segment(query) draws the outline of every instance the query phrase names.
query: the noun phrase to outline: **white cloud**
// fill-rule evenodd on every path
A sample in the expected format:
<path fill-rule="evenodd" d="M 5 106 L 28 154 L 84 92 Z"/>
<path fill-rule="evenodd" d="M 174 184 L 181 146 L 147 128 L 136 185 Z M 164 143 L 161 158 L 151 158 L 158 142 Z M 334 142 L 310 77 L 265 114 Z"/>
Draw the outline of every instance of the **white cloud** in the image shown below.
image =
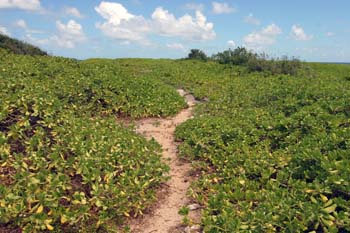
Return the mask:
<path fill-rule="evenodd" d="M 204 41 L 213 39 L 217 36 L 213 30 L 214 26 L 213 23 L 209 23 L 204 15 L 199 11 L 195 12 L 196 17 L 194 18 L 187 14 L 177 19 L 174 15 L 163 9 L 164 8 L 158 7 L 152 15 L 152 21 L 153 30 L 158 34 L 163 36 L 174 37 L 179 37 L 187 40 L 200 41 Z"/>
<path fill-rule="evenodd" d="M 185 6 L 185 8 L 190 10 L 201 11 L 201 13 L 204 9 L 204 5 L 203 4 L 191 3 L 187 3 Z"/>
<path fill-rule="evenodd" d="M 333 32 L 328 32 L 327 31 L 326 36 L 330 37 L 335 36 L 335 33 Z"/>
<path fill-rule="evenodd" d="M 78 18 L 83 18 L 83 16 L 77 8 L 71 7 L 65 7 L 64 9 L 64 13 L 69 16 L 72 16 Z"/>
<path fill-rule="evenodd" d="M 35 45 L 40 46 L 49 44 L 50 41 L 51 40 L 46 38 L 42 39 L 36 38 L 34 37 L 30 34 L 26 34 L 25 39 L 28 42 Z"/>
<path fill-rule="evenodd" d="M 25 32 L 30 34 L 33 33 L 37 34 L 38 33 L 43 33 L 42 31 L 33 29 L 30 29 L 27 24 L 25 20 L 21 19 L 18 20 L 13 23 L 14 26 L 19 28 L 25 31 Z"/>
<path fill-rule="evenodd" d="M 107 20 L 109 24 L 117 25 L 121 24 L 121 21 L 127 21 L 135 17 L 134 15 L 130 14 L 126 8 L 121 4 L 120 3 L 106 2 L 102 1 L 99 6 L 95 7 L 95 9 L 103 18 Z"/>
<path fill-rule="evenodd" d="M 277 36 L 281 34 L 282 30 L 275 24 L 271 24 L 264 28 L 260 31 L 251 33 L 244 37 L 244 43 L 245 43 L 247 47 L 254 48 L 260 48 L 265 46 L 274 44 L 276 41 Z"/>
<path fill-rule="evenodd" d="M 312 39 L 313 37 L 313 35 L 307 35 L 302 27 L 295 25 L 293 25 L 291 30 L 291 34 L 292 38 L 294 38 L 296 40 L 303 41 L 307 41 Z"/>
<path fill-rule="evenodd" d="M 254 17 L 252 13 L 249 14 L 249 15 L 244 18 L 244 22 L 248 23 L 249 24 L 256 25 L 260 25 L 260 20 Z"/>
<path fill-rule="evenodd" d="M 168 44 L 166 45 L 167 47 L 168 48 L 176 50 L 180 50 L 184 51 L 185 49 L 185 47 L 180 43 L 171 43 L 173 44 Z"/>
<path fill-rule="evenodd" d="M 35 45 L 39 46 L 48 45 L 53 46 L 57 46 L 62 48 L 66 48 L 70 49 L 75 48 L 77 44 L 85 41 L 86 37 L 84 33 L 83 28 L 80 24 L 73 20 L 69 20 L 66 25 L 60 21 L 56 21 L 56 30 L 57 32 L 53 35 L 47 38 L 39 38 L 33 37 L 31 33 L 37 33 L 39 31 L 31 30 L 26 26 L 26 30 L 27 34 L 25 36 L 25 40 Z M 21 23 L 19 25 L 27 25 L 22 23 Z"/>
<path fill-rule="evenodd" d="M 262 30 L 262 34 L 272 36 L 276 36 L 282 33 L 282 31 L 276 24 L 272 24 L 270 25 L 269 25 Z"/>
<path fill-rule="evenodd" d="M 7 28 L 2 26 L 0 26 L 0 34 L 7 35 L 7 36 L 11 36 L 11 35 Z"/>
<path fill-rule="evenodd" d="M 85 35 L 84 34 L 82 26 L 80 24 L 73 20 L 69 20 L 67 24 L 65 24 L 60 21 L 56 21 L 56 26 L 58 34 L 52 37 L 51 40 L 55 42 L 59 46 L 65 48 L 74 48 L 77 43 L 82 42 L 86 39 Z"/>
<path fill-rule="evenodd" d="M 15 21 L 14 25 L 19 28 L 26 30 L 28 28 L 26 22 L 22 19 L 18 19 L 20 20 Z"/>
<path fill-rule="evenodd" d="M 236 9 L 228 4 L 229 3 L 221 2 L 212 2 L 213 12 L 215 14 L 227 14 L 232 13 L 236 11 Z"/>
<path fill-rule="evenodd" d="M 103 23 L 97 23 L 96 26 L 108 36 L 117 39 L 124 40 L 137 41 L 141 42 L 145 39 L 145 35 L 150 31 L 150 27 L 148 22 L 141 16 L 137 16 L 130 14 L 126 8 L 122 4 L 110 2 L 101 2 L 99 6 L 95 7 L 95 9 L 106 21 Z"/>
<path fill-rule="evenodd" d="M 40 0 L 0 0 L 0 8 L 16 8 L 24 10 L 37 11 L 42 10 L 41 3 L 40 5 Z"/>
<path fill-rule="evenodd" d="M 130 13 L 128 11 L 122 4 L 109 2 L 101 2 L 99 6 L 95 7 L 95 9 L 105 20 L 105 22 L 96 24 L 97 29 L 98 28 L 108 36 L 116 39 L 134 41 L 145 44 L 148 44 L 148 34 L 154 34 L 169 37 L 179 37 L 183 39 L 197 41 L 203 41 L 213 39 L 216 35 L 213 29 L 214 25 L 212 23 L 208 23 L 206 18 L 200 11 L 196 11 L 195 18 L 187 14 L 179 18 L 177 18 L 168 11 L 160 7 L 156 8 L 150 19 L 146 19 L 142 16 L 137 16 Z"/>
<path fill-rule="evenodd" d="M 235 47 L 236 45 L 235 41 L 231 40 L 230 39 L 227 43 L 228 46 L 231 47 Z"/>

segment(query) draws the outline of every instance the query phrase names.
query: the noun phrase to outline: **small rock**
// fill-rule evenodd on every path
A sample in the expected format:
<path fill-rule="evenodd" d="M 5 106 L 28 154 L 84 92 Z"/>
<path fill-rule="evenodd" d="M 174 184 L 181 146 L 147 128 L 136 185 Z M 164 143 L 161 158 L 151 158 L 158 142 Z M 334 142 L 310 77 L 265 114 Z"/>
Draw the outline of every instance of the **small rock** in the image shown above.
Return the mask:
<path fill-rule="evenodd" d="M 191 211 L 196 210 L 201 208 L 202 207 L 198 204 L 195 203 L 193 204 L 188 205 L 188 207 Z"/>

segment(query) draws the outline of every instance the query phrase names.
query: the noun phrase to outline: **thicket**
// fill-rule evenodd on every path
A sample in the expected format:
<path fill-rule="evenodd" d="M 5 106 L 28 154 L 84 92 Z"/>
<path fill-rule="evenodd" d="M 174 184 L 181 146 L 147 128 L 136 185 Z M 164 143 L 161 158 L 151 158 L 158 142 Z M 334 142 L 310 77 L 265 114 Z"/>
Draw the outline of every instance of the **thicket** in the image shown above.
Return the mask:
<path fill-rule="evenodd" d="M 202 51 L 197 49 L 192 49 L 187 59 L 191 59 L 205 61 L 215 61 L 220 64 L 242 66 L 246 67 L 248 72 L 265 72 L 269 74 L 275 74 L 296 75 L 298 71 L 302 68 L 302 62 L 298 59 L 293 57 L 289 59 L 286 55 L 280 58 L 270 58 L 266 53 L 258 54 L 250 51 L 243 47 L 239 47 L 233 50 L 230 49 L 220 52 L 209 57 Z"/>
<path fill-rule="evenodd" d="M 12 52 L 16 54 L 26 55 L 30 55 L 34 56 L 35 55 L 41 56 L 45 56 L 49 55 L 44 51 L 37 47 L 27 43 L 10 37 L 2 34 L 0 32 L 0 48 L 2 48 Z"/>
<path fill-rule="evenodd" d="M 213 55 L 212 58 L 215 62 L 216 61 L 221 64 L 240 65 L 247 65 L 250 60 L 254 58 L 257 58 L 257 54 L 255 54 L 245 48 L 241 47 L 239 47 L 233 50 L 230 49 Z"/>
<path fill-rule="evenodd" d="M 303 66 L 302 62 L 296 58 L 289 58 L 286 56 L 284 56 L 280 58 L 275 59 L 273 58 L 269 59 L 265 54 L 260 54 L 262 55 L 257 55 L 250 58 L 246 64 L 247 68 L 250 72 L 267 72 L 271 74 L 279 74 L 292 75 L 296 75 L 298 72 Z"/>
<path fill-rule="evenodd" d="M 188 58 L 186 59 L 191 59 L 195 60 L 206 61 L 209 59 L 207 55 L 202 50 L 196 49 L 191 49 L 190 53 L 188 54 Z"/>

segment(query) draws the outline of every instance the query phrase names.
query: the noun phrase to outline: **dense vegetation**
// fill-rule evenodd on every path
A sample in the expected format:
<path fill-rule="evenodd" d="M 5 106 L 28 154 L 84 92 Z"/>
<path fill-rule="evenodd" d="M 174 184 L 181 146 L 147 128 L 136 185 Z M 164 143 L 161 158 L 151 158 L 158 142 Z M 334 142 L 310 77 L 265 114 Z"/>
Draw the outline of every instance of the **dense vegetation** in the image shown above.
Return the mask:
<path fill-rule="evenodd" d="M 182 157 L 192 162 L 194 171 L 200 177 L 191 187 L 190 196 L 204 206 L 202 224 L 205 232 L 350 232 L 350 90 L 350 65 L 308 64 L 307 73 L 303 64 L 294 72 L 272 72 L 267 69 L 255 73 L 248 68 L 249 60 L 239 65 L 211 60 L 204 62 L 193 59 L 177 61 L 169 60 L 122 59 L 118 60 L 93 59 L 81 62 L 66 58 L 19 56 L 0 49 L 0 100 L 0 229 L 23 228 L 29 232 L 35 230 L 54 230 L 63 232 L 90 231 L 116 229 L 126 217 L 139 215 L 155 198 L 156 187 L 166 179 L 167 167 L 161 162 L 159 145 L 153 141 L 147 141 L 127 128 L 119 126 L 114 117 L 131 118 L 173 115 L 185 106 L 184 100 L 175 92 L 175 88 L 184 88 L 194 94 L 198 99 L 207 100 L 196 108 L 196 117 L 179 126 L 176 131 L 176 138 L 182 143 L 179 149 Z M 294 69 L 294 65 L 288 68 L 283 59 L 272 63 L 280 63 L 288 71 Z"/>
<path fill-rule="evenodd" d="M 350 143 L 349 113 L 350 84 L 347 78 L 350 72 L 350 66 L 309 64 L 313 69 L 313 77 L 280 75 L 264 77 L 257 73 L 245 73 L 238 68 L 232 70 L 227 67 L 217 67 L 212 64 L 193 63 L 190 70 L 197 75 L 186 80 L 184 73 L 179 74 L 177 81 L 193 90 L 198 98 L 208 97 L 210 101 L 199 108 L 196 118 L 185 123 L 177 129 L 177 138 L 185 143 L 179 148 L 182 156 L 195 161 L 194 166 L 202 176 L 193 186 L 192 196 L 206 207 L 202 221 L 205 232 L 235 232 L 242 231 L 265 232 L 292 232 L 315 231 L 322 232 L 350 232 L 350 184 L 348 178 L 350 174 Z M 186 70 L 186 65 L 182 64 L 182 70 Z"/>
<path fill-rule="evenodd" d="M 222 93 L 209 96 L 212 101 L 201 108 L 202 117 L 187 122 L 177 129 L 177 137 L 185 142 L 181 148 L 181 154 L 199 161 L 197 165 L 203 176 L 193 187 L 193 196 L 208 207 L 204 210 L 203 222 L 206 232 L 225 232 L 248 231 L 267 232 L 271 231 L 292 232 L 312 231 L 325 232 L 350 231 L 350 184 L 348 178 L 350 174 L 350 142 L 349 113 L 350 84 L 341 73 L 334 76 L 321 75 L 317 78 L 291 77 L 281 76 L 262 79 L 258 76 L 233 79 Z M 350 72 L 349 68 L 343 70 Z"/>
<path fill-rule="evenodd" d="M 220 64 L 239 66 L 244 66 L 250 72 L 262 72 L 273 75 L 280 74 L 293 75 L 297 75 L 299 70 L 306 65 L 301 63 L 301 61 L 295 58 L 288 58 L 286 55 L 281 58 L 270 58 L 266 53 L 258 54 L 250 51 L 243 47 L 238 47 L 232 51 L 231 49 L 220 52 L 209 57 L 202 51 L 197 49 L 192 49 L 188 55 L 187 59 L 205 61 L 209 61 L 209 60 L 218 62 Z"/>
<path fill-rule="evenodd" d="M 214 62 L 204 63 L 196 60 L 180 61 L 121 60 L 115 63 L 129 63 L 127 72 L 141 74 L 147 68 L 154 77 L 172 85 L 190 90 L 198 99 L 208 99 L 209 101 L 198 106 L 195 118 L 178 127 L 176 134 L 178 140 L 183 142 L 180 148 L 180 155 L 193 163 L 194 173 L 200 174 L 200 179 L 192 185 L 190 195 L 205 207 L 201 221 L 206 232 L 350 232 L 350 186 L 348 178 L 350 174 L 349 142 L 350 134 L 349 110 L 350 86 L 349 77 L 350 67 L 346 65 L 308 64 L 310 70 L 295 76 L 287 75 L 269 75 L 258 73 L 251 73 L 243 66 L 219 65 Z"/>
<path fill-rule="evenodd" d="M 30 44 L 18 40 L 7 36 L 0 33 L 0 48 L 2 48 L 10 51 L 16 54 L 29 55 L 35 55 L 44 56 L 49 55 L 44 51 L 43 51 L 39 48 Z"/>
<path fill-rule="evenodd" d="M 145 76 L 137 77 L 109 67 L 108 62 L 102 61 L 98 65 L 94 65 L 94 61 L 89 61 L 84 64 L 68 58 L 19 56 L 0 49 L 0 90 L 0 125 L 0 229 L 21 227 L 27 231 L 60 229 L 64 232 L 80 230 L 94 232 L 97 228 L 112 224 L 120 224 L 124 216 L 138 216 L 154 199 L 157 186 L 166 179 L 167 166 L 160 162 L 160 146 L 153 141 L 148 141 L 116 123 L 114 116 L 127 117 L 167 116 L 175 113 L 185 106 L 184 100 L 173 89 L 159 81 L 150 79 Z"/>
<path fill-rule="evenodd" d="M 192 49 L 188 55 L 188 59 L 198 60 L 203 61 L 207 61 L 209 59 L 207 55 L 201 50 L 197 49 Z"/>

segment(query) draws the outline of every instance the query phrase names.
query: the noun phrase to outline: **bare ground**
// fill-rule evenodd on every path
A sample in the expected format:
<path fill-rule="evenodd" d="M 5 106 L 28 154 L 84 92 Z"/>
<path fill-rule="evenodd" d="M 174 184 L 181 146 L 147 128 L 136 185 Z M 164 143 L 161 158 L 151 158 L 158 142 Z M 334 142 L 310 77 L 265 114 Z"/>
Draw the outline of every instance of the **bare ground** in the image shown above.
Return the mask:
<path fill-rule="evenodd" d="M 180 160 L 177 156 L 177 145 L 174 140 L 174 133 L 176 126 L 184 122 L 192 117 L 192 111 L 193 107 L 196 103 L 195 98 L 191 95 L 182 90 L 177 90 L 180 95 L 185 97 L 189 108 L 183 110 L 174 117 L 172 118 L 157 118 L 143 119 L 136 122 L 136 131 L 145 136 L 148 140 L 153 138 L 163 147 L 163 161 L 169 165 L 170 169 L 169 177 L 171 177 L 163 189 L 158 192 L 159 196 L 158 203 L 147 213 L 141 218 L 134 219 L 130 222 L 131 232 L 154 233 L 160 233 L 191 232 L 198 232 L 201 230 L 191 230 L 187 227 L 186 231 L 182 223 L 183 216 L 179 215 L 178 212 L 181 207 L 190 205 L 191 203 L 186 194 L 190 185 L 190 179 L 189 175 L 191 168 L 191 164 Z M 200 215 L 200 210 L 191 211 L 190 216 L 192 221 L 199 223 Z"/>

